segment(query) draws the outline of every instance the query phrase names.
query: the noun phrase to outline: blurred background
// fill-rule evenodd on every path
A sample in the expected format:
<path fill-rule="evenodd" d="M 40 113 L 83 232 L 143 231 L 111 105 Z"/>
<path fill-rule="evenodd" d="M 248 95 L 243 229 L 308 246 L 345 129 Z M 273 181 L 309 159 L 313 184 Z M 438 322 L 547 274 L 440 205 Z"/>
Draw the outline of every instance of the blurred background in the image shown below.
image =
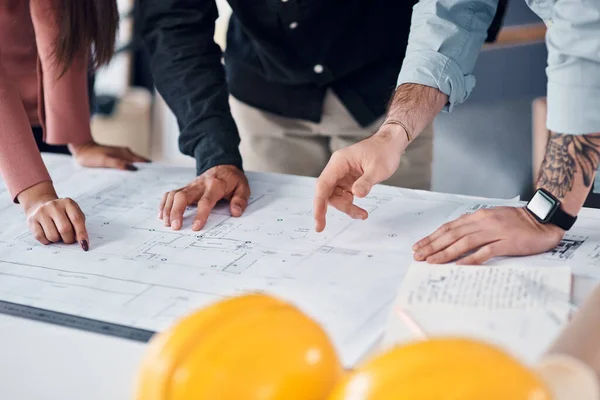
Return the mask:
<path fill-rule="evenodd" d="M 477 85 L 470 99 L 449 114 L 440 114 L 435 123 L 433 178 L 432 190 L 437 191 L 491 197 L 509 198 L 519 195 L 525 198 L 532 193 L 535 160 L 545 144 L 543 121 L 536 137 L 532 123 L 532 105 L 535 99 L 545 95 L 546 87 L 545 67 L 547 54 L 543 40 L 543 27 L 538 17 L 521 1 L 511 1 L 508 6 L 504 24 L 505 32 L 501 33 L 498 44 L 486 48 L 479 58 L 475 71 Z M 100 71 L 96 77 L 97 111 L 92 126 L 95 139 L 104 143 L 126 145 L 156 161 L 179 165 L 194 166 L 194 159 L 180 154 L 177 143 L 178 129 L 175 119 L 159 96 L 154 93 L 145 55 L 136 33 L 138 26 L 134 0 L 119 0 L 122 21 L 119 43 L 120 51 L 109 67 Z M 225 0 L 217 0 L 220 13 L 215 36 L 216 41 L 223 47 L 230 10 Z M 537 119 L 544 120 L 544 110 L 538 102 Z M 507 29 L 512 33 L 503 37 Z"/>

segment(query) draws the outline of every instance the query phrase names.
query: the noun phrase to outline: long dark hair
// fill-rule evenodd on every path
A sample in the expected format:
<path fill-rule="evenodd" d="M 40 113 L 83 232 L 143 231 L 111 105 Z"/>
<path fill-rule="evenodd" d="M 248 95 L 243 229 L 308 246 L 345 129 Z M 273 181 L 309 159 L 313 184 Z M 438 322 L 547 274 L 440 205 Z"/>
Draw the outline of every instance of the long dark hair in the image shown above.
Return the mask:
<path fill-rule="evenodd" d="M 55 56 L 57 61 L 62 68 L 62 75 L 66 72 L 81 51 L 91 50 L 92 67 L 97 68 L 108 63 L 111 59 L 114 53 L 116 34 L 119 22 L 119 15 L 116 0 L 62 0 L 62 6 L 58 15 L 59 35 L 55 44 Z"/>

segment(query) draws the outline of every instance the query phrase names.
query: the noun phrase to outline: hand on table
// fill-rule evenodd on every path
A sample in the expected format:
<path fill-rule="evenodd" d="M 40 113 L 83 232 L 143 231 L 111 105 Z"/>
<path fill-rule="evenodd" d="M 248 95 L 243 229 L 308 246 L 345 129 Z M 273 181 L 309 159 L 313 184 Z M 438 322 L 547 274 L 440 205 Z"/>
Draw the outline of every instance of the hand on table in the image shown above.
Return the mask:
<path fill-rule="evenodd" d="M 198 232 L 205 224 L 211 211 L 219 201 L 223 199 L 230 200 L 230 212 L 233 217 L 240 217 L 246 208 L 250 194 L 249 183 L 243 171 L 232 165 L 219 165 L 206 171 L 185 187 L 165 193 L 162 198 L 159 210 L 159 219 L 163 220 L 166 227 L 171 226 L 175 231 L 182 228 L 183 215 L 188 205 L 197 204 L 197 213 L 191 229 Z"/>
<path fill-rule="evenodd" d="M 367 211 L 353 204 L 354 196 L 361 198 L 367 196 L 373 186 L 388 178 L 398 169 L 403 145 L 402 139 L 407 138 L 404 132 L 398 134 L 387 130 L 379 132 L 364 140 L 346 148 L 336 151 L 323 171 L 317 181 L 314 202 L 314 215 L 317 233 L 323 231 L 326 225 L 326 216 L 328 204 L 356 219 L 365 219 L 369 216 Z"/>
<path fill-rule="evenodd" d="M 45 245 L 52 243 L 63 242 L 67 244 L 78 242 L 84 251 L 89 251 L 89 239 L 85 224 L 85 216 L 76 202 L 69 198 L 58 198 L 51 182 L 42 182 L 25 190 L 18 195 L 19 202 L 23 205 L 27 218 L 28 225 L 36 240 Z"/>
<path fill-rule="evenodd" d="M 491 209 L 480 210 L 472 214 L 463 216 L 442 226 L 430 235 L 416 243 L 413 247 L 415 260 L 436 264 L 451 262 L 470 252 L 475 252 L 457 261 L 457 264 L 468 265 L 474 265 L 481 264 L 496 256 L 522 256 L 538 254 L 552 249 L 558 245 L 565 232 L 556 226 L 540 224 L 525 208 L 505 207 L 499 207 Z"/>
<path fill-rule="evenodd" d="M 133 171 L 138 170 L 132 163 L 139 162 L 149 162 L 151 161 L 132 152 L 129 148 L 123 147 L 101 145 L 92 141 L 85 144 L 75 145 L 70 143 L 69 148 L 75 159 L 81 166 L 93 168 L 110 168 Z"/>

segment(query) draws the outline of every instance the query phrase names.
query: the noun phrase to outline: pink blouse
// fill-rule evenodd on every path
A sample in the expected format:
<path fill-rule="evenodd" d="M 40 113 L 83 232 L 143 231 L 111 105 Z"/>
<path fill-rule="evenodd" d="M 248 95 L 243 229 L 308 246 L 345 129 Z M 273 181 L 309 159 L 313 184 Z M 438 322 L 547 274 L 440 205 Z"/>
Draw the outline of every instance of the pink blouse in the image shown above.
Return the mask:
<path fill-rule="evenodd" d="M 61 70 L 53 56 L 53 47 L 58 29 L 56 22 L 56 8 L 62 3 L 58 0 L 1 0 L 0 5 L 0 173 L 14 200 L 21 191 L 41 182 L 50 181 L 50 177 L 39 153 L 31 130 L 31 126 L 41 126 L 44 132 L 44 141 L 50 144 L 81 144 L 91 140 L 89 104 L 87 86 L 88 54 L 81 54 L 65 74 L 59 78 Z"/>

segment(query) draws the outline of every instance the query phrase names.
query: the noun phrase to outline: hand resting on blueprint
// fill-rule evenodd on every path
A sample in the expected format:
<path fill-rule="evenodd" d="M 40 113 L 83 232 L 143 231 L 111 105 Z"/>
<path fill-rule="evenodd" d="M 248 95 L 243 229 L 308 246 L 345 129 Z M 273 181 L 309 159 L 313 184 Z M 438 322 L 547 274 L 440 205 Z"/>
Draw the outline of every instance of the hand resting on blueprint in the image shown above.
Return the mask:
<path fill-rule="evenodd" d="M 78 242 L 84 251 L 89 250 L 89 239 L 85 224 L 85 216 L 76 202 L 68 198 L 59 198 L 52 183 L 48 181 L 43 181 L 18 193 L 17 199 L 24 208 L 27 218 L 29 228 L 36 240 L 43 244 L 62 242 L 69 244 Z M 81 144 L 69 144 L 68 147 L 77 163 L 85 167 L 94 168 L 112 168 L 133 171 L 138 170 L 132 163 L 139 162 L 149 162 L 149 160 L 134 153 L 130 149 L 123 147 L 101 145 L 93 141 Z"/>
<path fill-rule="evenodd" d="M 78 164 L 85 167 L 94 168 L 110 168 L 133 171 L 138 170 L 132 163 L 139 162 L 150 162 L 150 160 L 136 154 L 126 147 L 111 146 L 103 145 L 91 141 L 83 144 L 69 144 L 69 149 Z"/>
<path fill-rule="evenodd" d="M 446 263 L 457 259 L 472 251 L 476 251 L 459 260 L 459 264 L 480 264 L 496 256 L 517 256 L 532 255 L 544 252 L 556 246 L 564 234 L 563 230 L 551 223 L 544 224 L 538 221 L 524 208 L 500 207 L 493 209 L 479 211 L 471 215 L 463 216 L 452 222 L 446 224 L 427 237 L 416 243 L 413 248 L 415 260 L 433 263 Z M 571 216 L 576 216 L 581 208 L 590 190 L 600 163 L 600 133 L 585 135 L 574 135 L 560 134 L 552 132 L 549 136 L 547 149 L 537 182 L 537 187 L 546 190 L 559 200 L 561 209 Z"/>
<path fill-rule="evenodd" d="M 202 229 L 215 205 L 222 199 L 230 200 L 230 212 L 233 217 L 240 217 L 245 210 L 250 196 L 250 189 L 248 181 L 243 171 L 232 165 L 219 165 L 208 170 L 199 176 L 187 186 L 165 193 L 160 203 L 158 218 L 164 221 L 165 226 L 178 230 L 182 228 L 183 215 L 188 205 L 197 205 L 197 213 L 191 228 L 195 231 Z"/>
<path fill-rule="evenodd" d="M 59 198 L 51 182 L 46 181 L 37 184 L 21 192 L 17 197 L 24 208 L 27 218 L 28 225 L 36 240 L 46 245 L 51 243 L 62 242 L 69 244 L 79 242 L 85 252 L 89 247 L 89 239 L 85 224 L 85 216 L 76 202 L 68 198 Z"/>
<path fill-rule="evenodd" d="M 438 264 L 450 262 L 459 259 L 456 264 L 472 265 L 481 264 L 496 256 L 521 256 L 541 253 L 552 249 L 558 245 L 565 232 L 556 226 L 540 224 L 525 208 L 505 207 L 497 208 L 479 210 L 473 214 L 465 215 L 453 221 L 443 225 L 430 235 L 416 243 L 413 247 L 415 260 Z M 463 258 L 458 258 L 470 252 L 474 252 Z"/>

